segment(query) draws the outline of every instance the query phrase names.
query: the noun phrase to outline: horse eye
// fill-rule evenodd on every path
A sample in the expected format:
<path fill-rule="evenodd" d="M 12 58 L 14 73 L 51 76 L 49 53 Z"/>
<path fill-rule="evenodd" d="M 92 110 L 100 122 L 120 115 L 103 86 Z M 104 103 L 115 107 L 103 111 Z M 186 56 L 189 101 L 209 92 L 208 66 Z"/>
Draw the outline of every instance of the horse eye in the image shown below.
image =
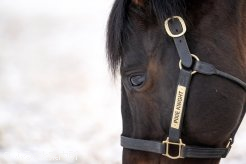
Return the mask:
<path fill-rule="evenodd" d="M 145 75 L 141 74 L 143 75 L 134 75 L 130 76 L 130 82 L 133 87 L 137 87 L 141 86 L 144 82 L 146 78 Z"/>

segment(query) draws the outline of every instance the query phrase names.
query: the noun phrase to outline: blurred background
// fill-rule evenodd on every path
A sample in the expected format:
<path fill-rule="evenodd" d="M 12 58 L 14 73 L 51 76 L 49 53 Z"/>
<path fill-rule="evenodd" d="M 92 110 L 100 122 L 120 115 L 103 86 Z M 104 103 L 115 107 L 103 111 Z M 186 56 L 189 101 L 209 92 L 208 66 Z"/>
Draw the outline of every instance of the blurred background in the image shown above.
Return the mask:
<path fill-rule="evenodd" d="M 113 0 L 98 0 L 92 1 L 82 0 L 0 0 L 0 164 L 96 164 L 121 164 L 121 149 L 119 141 L 121 130 L 120 97 L 119 77 L 114 81 L 109 72 L 105 56 L 105 38 L 106 24 Z M 245 120 L 238 134 L 234 147 L 228 159 L 221 161 L 225 164 L 246 164 L 246 125 Z"/>

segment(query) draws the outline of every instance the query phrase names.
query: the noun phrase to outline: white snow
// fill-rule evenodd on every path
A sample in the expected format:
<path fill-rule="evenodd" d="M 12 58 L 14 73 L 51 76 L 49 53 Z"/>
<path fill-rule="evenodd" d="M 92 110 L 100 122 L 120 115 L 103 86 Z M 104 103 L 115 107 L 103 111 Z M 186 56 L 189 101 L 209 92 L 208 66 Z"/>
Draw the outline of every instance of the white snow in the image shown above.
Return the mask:
<path fill-rule="evenodd" d="M 92 164 L 96 163 L 105 164 L 111 163 L 116 164 L 121 163 L 121 148 L 119 142 L 119 138 L 121 131 L 120 92 L 119 81 L 114 81 L 109 73 L 105 56 L 105 35 L 107 18 L 114 0 L 98 0 L 94 1 L 80 0 L 0 0 L 0 7 L 0 164 L 57 164 Z M 246 130 L 245 121 L 239 133 L 229 158 L 221 162 L 225 164 L 241 164 L 246 163 Z"/>

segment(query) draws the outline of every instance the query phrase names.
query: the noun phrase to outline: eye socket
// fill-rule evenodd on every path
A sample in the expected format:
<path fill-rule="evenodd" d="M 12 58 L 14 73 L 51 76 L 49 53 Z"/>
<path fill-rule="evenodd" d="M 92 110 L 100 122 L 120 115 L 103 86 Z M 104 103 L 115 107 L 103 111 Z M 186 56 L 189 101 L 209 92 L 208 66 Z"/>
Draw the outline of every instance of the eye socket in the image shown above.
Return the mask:
<path fill-rule="evenodd" d="M 146 76 L 143 74 L 138 74 L 134 75 L 131 75 L 129 79 L 129 81 L 132 87 L 139 87 L 143 85 L 146 79 Z"/>

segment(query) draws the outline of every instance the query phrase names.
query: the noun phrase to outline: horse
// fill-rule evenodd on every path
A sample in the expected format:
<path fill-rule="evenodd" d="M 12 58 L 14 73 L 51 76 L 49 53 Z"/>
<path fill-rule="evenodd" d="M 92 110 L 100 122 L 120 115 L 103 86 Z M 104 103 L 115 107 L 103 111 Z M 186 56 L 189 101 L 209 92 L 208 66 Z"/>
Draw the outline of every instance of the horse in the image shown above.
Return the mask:
<path fill-rule="evenodd" d="M 246 108 L 246 93 L 241 84 L 246 80 L 246 0 L 230 0 L 207 0 L 202 1 L 192 0 L 115 0 L 109 17 L 107 29 L 107 56 L 110 68 L 114 77 L 119 71 L 121 76 L 121 110 L 123 123 L 122 142 L 123 147 L 122 164 L 129 164 L 201 164 L 218 164 L 226 155 L 218 155 L 220 151 L 227 154 L 232 145 L 234 136 L 243 118 Z M 220 76 L 203 74 L 197 63 L 208 68 L 222 70 L 227 73 Z M 193 80 L 186 80 L 188 88 L 177 85 L 183 75 Z M 169 137 L 173 138 L 171 133 L 175 133 L 179 140 L 173 141 Z M 176 128 L 171 124 L 175 123 L 175 117 L 180 125 Z M 179 103 L 184 111 L 175 111 Z M 181 30 L 173 29 L 175 23 Z M 203 65 L 199 60 L 208 63 Z M 186 76 L 184 72 L 191 72 Z M 185 96 L 178 95 L 178 91 Z M 159 151 L 165 152 L 163 154 L 157 153 Z M 183 46 L 178 46 L 179 41 Z M 189 149 L 188 145 L 194 146 Z M 189 90 L 187 94 L 184 89 Z"/>

